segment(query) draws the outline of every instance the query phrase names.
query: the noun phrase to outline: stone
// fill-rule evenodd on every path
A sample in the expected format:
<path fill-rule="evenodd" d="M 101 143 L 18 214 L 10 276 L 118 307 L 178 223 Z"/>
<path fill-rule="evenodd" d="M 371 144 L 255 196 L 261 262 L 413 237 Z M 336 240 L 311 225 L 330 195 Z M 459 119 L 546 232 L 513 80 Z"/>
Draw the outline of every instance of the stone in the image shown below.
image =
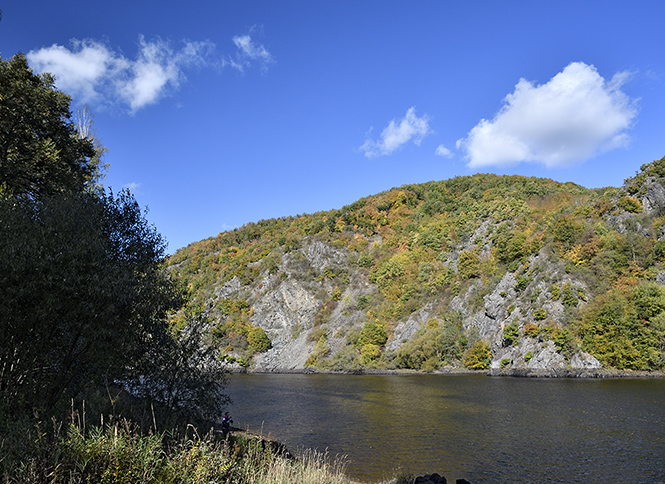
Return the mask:
<path fill-rule="evenodd" d="M 432 309 L 431 303 L 410 315 L 407 320 L 399 323 L 395 329 L 393 336 L 386 346 L 386 349 L 390 351 L 396 351 L 404 342 L 409 340 L 422 326 L 430 317 Z"/>
<path fill-rule="evenodd" d="M 657 275 L 656 276 L 656 282 L 660 285 L 665 285 L 665 271 L 659 271 Z"/>
<path fill-rule="evenodd" d="M 598 369 L 602 366 L 599 360 L 587 353 L 580 352 L 573 355 L 570 362 L 570 367 L 573 369 Z"/>
<path fill-rule="evenodd" d="M 649 214 L 660 213 L 665 207 L 665 189 L 655 178 L 650 176 L 645 183 L 647 186 L 646 192 L 641 201 L 642 202 L 644 213 Z"/>

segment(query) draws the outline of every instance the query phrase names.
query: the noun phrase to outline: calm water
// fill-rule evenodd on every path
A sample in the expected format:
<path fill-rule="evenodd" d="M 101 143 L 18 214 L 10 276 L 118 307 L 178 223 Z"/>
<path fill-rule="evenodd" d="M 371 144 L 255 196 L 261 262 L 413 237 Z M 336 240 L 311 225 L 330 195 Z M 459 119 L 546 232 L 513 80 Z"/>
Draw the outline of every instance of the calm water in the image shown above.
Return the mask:
<path fill-rule="evenodd" d="M 413 375 L 409 376 L 292 375 L 241 374 L 232 376 L 228 391 L 233 400 L 231 410 L 235 425 L 285 442 L 290 449 L 315 448 L 333 455 L 346 455 L 350 463 L 347 470 L 351 477 L 366 481 L 375 481 L 392 476 L 395 471 L 417 474 L 437 472 L 447 477 L 449 482 L 462 477 L 474 483 L 665 483 L 665 379 L 623 379 L 601 380 L 493 378 L 484 376 Z"/>

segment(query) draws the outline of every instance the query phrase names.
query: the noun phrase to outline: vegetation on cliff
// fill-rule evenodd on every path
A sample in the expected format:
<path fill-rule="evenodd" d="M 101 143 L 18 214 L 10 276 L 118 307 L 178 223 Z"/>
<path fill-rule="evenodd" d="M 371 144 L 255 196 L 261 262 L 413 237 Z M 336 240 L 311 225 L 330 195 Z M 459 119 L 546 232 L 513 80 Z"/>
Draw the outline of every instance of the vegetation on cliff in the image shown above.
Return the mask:
<path fill-rule="evenodd" d="M 308 364 L 324 369 L 354 369 L 359 366 L 433 369 L 446 365 L 463 365 L 474 343 L 487 337 L 478 333 L 466 319 L 463 325 L 456 298 L 463 299 L 466 313 L 480 310 L 507 274 L 512 274 L 516 283 L 500 294 L 513 302 L 502 309 L 502 327 L 513 327 L 514 336 L 503 340 L 504 348 L 529 339 L 545 344 L 551 340 L 557 352 L 569 360 L 579 349 L 590 353 L 606 365 L 629 369 L 661 369 L 665 363 L 661 300 L 664 290 L 655 281 L 663 266 L 665 240 L 660 240 L 665 218 L 665 199 L 661 196 L 665 158 L 642 166 L 641 171 L 621 188 L 587 189 L 581 186 L 544 179 L 482 174 L 401 187 L 361 199 L 341 209 L 256 222 L 192 244 L 169 258 L 170 272 L 190 288 L 190 305 L 205 313 L 221 327 L 243 318 L 217 309 L 221 306 L 244 304 L 248 323 L 272 332 L 252 311 L 263 295 L 292 280 L 309 286 L 319 305 L 314 319 L 299 322 L 299 331 L 320 328 Z M 427 306 L 432 322 L 426 322 L 396 351 L 386 351 L 385 345 L 359 343 L 356 335 L 366 323 L 380 326 L 391 339 L 399 325 Z M 345 260 L 316 268 L 306 253 L 315 241 L 343 254 Z M 327 329 L 331 315 L 339 313 L 360 315 L 361 325 L 352 317 L 348 328 Z M 349 288 L 356 277 L 363 277 L 374 289 L 358 294 Z M 344 347 L 331 351 L 331 339 L 344 336 Z M 476 368 L 486 367 L 490 361 L 481 358 L 471 364 Z M 494 354 L 499 350 L 486 341 Z M 241 355 L 249 360 L 251 350 Z"/>

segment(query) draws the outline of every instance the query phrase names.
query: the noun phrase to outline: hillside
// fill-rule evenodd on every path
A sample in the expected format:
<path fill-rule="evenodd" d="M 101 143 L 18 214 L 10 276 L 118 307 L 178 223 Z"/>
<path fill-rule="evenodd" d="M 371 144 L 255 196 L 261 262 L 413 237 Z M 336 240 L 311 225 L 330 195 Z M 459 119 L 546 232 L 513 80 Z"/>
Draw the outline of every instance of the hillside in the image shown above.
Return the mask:
<path fill-rule="evenodd" d="M 656 371 L 665 365 L 665 241 L 665 158 L 645 165 L 620 188 L 591 189 L 547 179 L 482 174 L 396 188 L 361 199 L 341 209 L 251 223 L 179 250 L 167 262 L 171 275 L 189 289 L 190 299 L 187 308 L 171 318 L 174 328 L 182 329 L 190 318 L 201 314 L 209 320 L 206 339 L 229 363 L 260 371 L 289 371 L 312 367 L 322 371 L 352 371 L 368 368 L 401 368 L 431 370 L 445 367 L 526 371 L 594 370 L 603 367 Z"/>

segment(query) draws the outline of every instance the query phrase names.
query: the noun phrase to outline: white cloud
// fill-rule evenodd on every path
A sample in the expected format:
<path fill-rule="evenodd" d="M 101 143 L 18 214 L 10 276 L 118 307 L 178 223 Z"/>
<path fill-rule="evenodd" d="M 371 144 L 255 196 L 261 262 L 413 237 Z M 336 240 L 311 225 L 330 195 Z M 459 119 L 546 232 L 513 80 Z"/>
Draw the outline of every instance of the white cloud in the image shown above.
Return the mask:
<path fill-rule="evenodd" d="M 386 128 L 384 128 L 378 141 L 370 138 L 367 139 L 360 149 L 365 152 L 365 156 L 370 158 L 382 155 L 388 155 L 392 153 L 401 146 L 411 140 L 417 145 L 420 145 L 425 136 L 430 133 L 429 123 L 429 118 L 426 114 L 419 118 L 415 115 L 415 108 L 412 107 L 407 110 L 405 117 L 398 122 L 393 119 Z"/>
<path fill-rule="evenodd" d="M 630 128 L 637 114 L 635 102 L 620 90 L 628 75 L 624 72 L 618 73 L 608 82 L 599 75 L 595 67 L 577 61 L 569 65 L 545 84 L 537 86 L 521 78 L 513 92 L 504 98 L 504 105 L 491 121 L 483 119 L 468 133 L 467 137 L 457 142 L 457 147 L 465 150 L 469 168 L 474 168 L 494 165 L 506 166 L 522 162 L 541 163 L 549 167 L 564 166 L 588 159 L 599 152 L 626 145 L 628 138 L 626 130 Z"/>
<path fill-rule="evenodd" d="M 89 39 L 71 41 L 71 49 L 56 44 L 27 53 L 28 60 L 35 72 L 49 72 L 55 75 L 57 87 L 73 97 L 76 102 L 99 105 L 126 104 L 133 113 L 144 107 L 155 103 L 178 88 L 185 77 L 185 70 L 193 66 L 209 66 L 221 62 L 212 60 L 215 45 L 210 42 L 183 41 L 178 48 L 172 47 L 171 43 L 160 39 L 146 41 L 141 35 L 138 46 L 138 53 L 135 60 L 130 60 L 104 43 Z M 264 70 L 274 60 L 263 45 L 253 42 L 248 34 L 232 38 L 238 50 L 232 65 L 242 71 L 256 61 Z M 222 60 L 224 66 L 228 61 Z"/>
<path fill-rule="evenodd" d="M 259 64 L 262 71 L 266 71 L 268 66 L 275 61 L 272 56 L 263 45 L 252 40 L 250 34 L 238 36 L 231 38 L 237 49 L 235 56 L 230 56 L 222 62 L 223 66 L 230 66 L 236 69 L 242 73 L 255 62 Z"/>
<path fill-rule="evenodd" d="M 50 72 L 56 76 L 56 84 L 62 90 L 78 97 L 82 103 L 93 103 L 98 101 L 103 86 L 108 78 L 112 78 L 127 69 L 130 65 L 127 60 L 111 51 L 102 43 L 89 40 L 73 40 L 71 50 L 57 44 L 28 53 L 27 57 L 33 69 L 39 72 Z"/>
<path fill-rule="evenodd" d="M 437 148 L 435 152 L 436 155 L 444 157 L 451 158 L 453 157 L 453 155 L 449 149 L 447 148 L 442 144 L 437 147 Z"/>
<path fill-rule="evenodd" d="M 138 59 L 131 64 L 128 71 L 128 76 L 116 83 L 119 94 L 134 112 L 143 107 L 154 103 L 167 93 L 168 88 L 177 89 L 181 80 L 184 76 L 183 69 L 191 64 L 204 62 L 207 50 L 212 46 L 208 43 L 186 42 L 183 48 L 178 51 L 174 51 L 167 42 L 159 40 L 152 42 L 146 42 L 142 36 L 139 43 L 140 48 Z"/>

